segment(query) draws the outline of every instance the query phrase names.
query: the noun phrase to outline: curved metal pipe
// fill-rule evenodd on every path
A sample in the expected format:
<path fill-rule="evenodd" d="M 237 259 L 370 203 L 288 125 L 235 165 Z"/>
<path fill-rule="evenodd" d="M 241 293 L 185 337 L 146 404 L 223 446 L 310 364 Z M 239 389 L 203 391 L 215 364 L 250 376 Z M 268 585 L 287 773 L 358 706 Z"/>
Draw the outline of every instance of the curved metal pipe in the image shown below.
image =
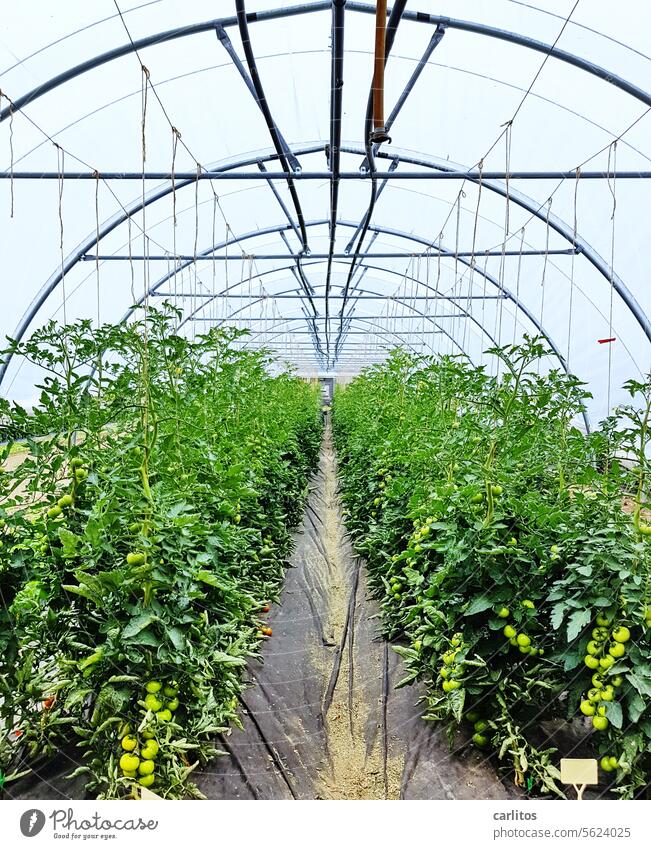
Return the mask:
<path fill-rule="evenodd" d="M 578 68 L 625 92 L 651 107 L 651 94 L 616 74 L 598 65 L 572 53 L 523 35 L 476 22 L 419 12 L 404 11 L 402 19 L 421 24 L 439 25 L 504 41 L 541 53 Z M 237 16 L 224 17 L 156 33 L 102 53 L 51 78 L 15 100 L 11 106 L 0 111 L 0 123 L 19 111 L 25 106 L 73 79 L 109 62 L 145 48 L 155 46 L 174 40 L 213 30 L 220 26 L 225 28 L 237 25 Z M 322 11 L 330 9 L 330 0 L 322 0 L 314 3 L 257 12 L 247 15 L 247 21 L 261 22 Z M 375 15 L 375 6 L 348 0 L 348 10 Z"/>

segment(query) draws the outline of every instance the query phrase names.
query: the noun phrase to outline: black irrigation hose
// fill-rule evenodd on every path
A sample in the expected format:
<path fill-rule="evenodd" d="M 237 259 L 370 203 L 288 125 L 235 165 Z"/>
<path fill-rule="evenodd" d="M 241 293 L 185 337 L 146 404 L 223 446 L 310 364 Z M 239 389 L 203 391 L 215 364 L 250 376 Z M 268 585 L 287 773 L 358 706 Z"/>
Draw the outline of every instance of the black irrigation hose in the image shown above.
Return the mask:
<path fill-rule="evenodd" d="M 371 193 L 369 205 L 351 263 L 344 290 L 342 304 L 339 316 L 340 320 L 338 333 L 335 342 L 335 359 L 342 339 L 344 311 L 347 303 L 350 284 L 358 261 L 362 244 L 366 236 L 377 198 L 377 170 L 375 163 L 372 134 L 373 126 L 373 87 L 371 86 L 368 99 L 364 128 L 365 149 L 371 181 Z M 385 65 L 388 60 L 398 26 L 408 0 L 396 0 L 391 12 L 386 31 L 385 52 Z"/>
<path fill-rule="evenodd" d="M 328 360 L 330 355 L 329 308 L 329 298 L 336 230 L 340 177 L 340 152 L 341 140 L 344 50 L 344 15 L 346 0 L 333 0 L 332 9 L 332 55 L 331 78 L 330 144 L 329 153 L 331 175 L 329 246 L 325 287 L 325 322 L 326 356 Z"/>
<path fill-rule="evenodd" d="M 279 135 L 278 130 L 271 114 L 258 71 L 249 33 L 245 4 L 244 0 L 235 0 L 238 26 L 249 71 L 255 91 L 257 101 L 266 122 L 275 149 L 282 168 L 286 173 L 286 178 L 288 187 L 296 213 L 301 235 L 303 253 L 309 253 L 308 241 L 305 221 L 293 178 Z M 300 263 L 300 258 L 297 262 L 299 274 L 303 282 L 306 296 L 315 316 L 317 311 Z M 319 341 L 315 322 L 312 318 L 313 329 L 315 336 L 315 344 L 320 353 L 323 354 Z"/>

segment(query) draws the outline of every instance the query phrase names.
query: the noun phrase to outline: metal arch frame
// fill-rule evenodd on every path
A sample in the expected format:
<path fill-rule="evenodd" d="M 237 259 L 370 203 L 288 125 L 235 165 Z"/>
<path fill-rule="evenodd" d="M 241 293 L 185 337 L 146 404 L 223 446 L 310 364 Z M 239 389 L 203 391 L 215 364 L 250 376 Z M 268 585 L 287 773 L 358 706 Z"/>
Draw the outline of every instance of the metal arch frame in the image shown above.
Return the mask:
<path fill-rule="evenodd" d="M 448 338 L 461 352 L 465 356 L 472 362 L 473 362 L 469 355 L 451 334 L 438 324 L 435 320 L 436 317 L 427 316 L 421 311 L 406 302 L 394 297 L 387 296 L 387 300 L 392 300 L 393 302 L 405 307 L 413 313 L 427 321 Z M 215 300 L 221 297 L 227 296 L 228 289 L 223 292 L 217 293 L 208 299 L 180 322 L 179 329 L 189 322 L 195 319 L 198 313 Z M 453 304 L 461 311 L 459 317 L 467 316 L 494 345 L 498 344 L 494 338 L 482 324 L 470 312 L 465 310 L 459 304 Z M 238 314 L 258 303 L 264 302 L 265 297 L 259 297 L 242 306 L 221 320 L 218 326 L 237 318 Z M 299 293 L 296 288 L 292 289 L 282 290 L 275 294 Z M 362 290 L 371 294 L 379 295 L 383 294 L 370 289 Z M 391 273 L 398 275 L 404 279 L 405 275 L 392 269 Z M 421 284 L 432 291 L 437 292 L 434 288 L 421 282 Z M 325 284 L 319 284 L 319 288 L 323 288 Z M 230 288 L 240 285 L 238 282 Z M 273 299 L 273 294 L 266 297 Z M 270 271 L 263 273 L 274 273 Z M 417 278 L 407 278 L 414 280 Z M 300 299 L 299 294 L 296 299 Z M 324 264 L 322 260 L 320 264 Z"/>
<path fill-rule="evenodd" d="M 125 211 L 118 212 L 104 222 L 98 232 L 94 231 L 69 254 L 62 265 L 47 280 L 20 321 L 13 335 L 18 341 L 22 338 L 41 307 L 63 278 L 86 253 L 103 238 L 146 206 L 171 194 L 173 188 L 168 185 L 150 190 L 144 197 L 134 200 Z M 647 337 L 651 342 L 651 324 L 632 294 L 625 285 L 600 256 L 581 236 L 556 216 L 549 215 L 549 224 L 588 259 L 622 298 L 642 328 Z M 278 157 L 273 153 L 262 154 L 258 154 L 224 164 L 211 166 L 211 170 L 218 172 L 234 170 L 239 167 L 256 164 L 262 161 L 272 161 Z M 540 221 L 547 222 L 548 217 L 534 201 L 509 187 L 508 196 L 515 204 L 524 208 Z M 432 158 L 401 157 L 401 161 L 409 161 L 422 167 L 444 171 L 450 167 L 449 163 L 438 162 Z M 557 352 L 550 336 L 544 332 L 530 312 L 522 302 L 510 293 L 510 298 L 538 328 Z M 324 142 L 303 146 L 294 152 L 298 155 L 318 152 L 324 149 Z M 507 197 L 507 188 L 491 182 L 481 182 L 487 189 Z M 10 354 L 0 365 L 0 387 L 3 382 L 12 358 Z M 267 228 L 250 235 L 255 235 L 291 229 L 287 226 Z M 364 155 L 364 148 L 346 145 L 345 152 Z M 181 181 L 174 187 L 177 191 L 196 182 L 196 178 Z M 236 243 L 247 238 L 247 235 L 233 238 L 223 245 Z M 421 238 L 420 243 L 431 248 L 432 242 Z M 378 156 L 390 158 L 394 156 L 380 152 Z M 459 261 L 469 265 L 467 261 L 459 256 Z M 176 270 L 180 270 L 188 265 L 179 265 Z M 379 228 L 381 232 L 388 232 L 387 228 Z M 379 229 L 371 226 L 370 230 Z"/>
<path fill-rule="evenodd" d="M 550 335 L 524 303 L 512 292 L 487 271 L 476 266 L 474 270 L 494 286 L 523 313 L 540 334 L 545 338 L 568 374 L 568 368 L 565 359 Z M 372 225 L 368 228 L 370 232 L 384 233 L 430 247 L 431 242 L 424 238 L 393 229 Z M 155 294 L 157 289 L 185 268 L 194 263 L 194 258 L 185 261 L 161 277 L 148 291 L 147 296 Z M 289 225 L 278 225 L 238 236 L 237 241 L 243 241 L 257 236 L 290 229 Z M 236 240 L 235 239 L 220 243 L 197 254 L 197 261 Z M 129 308 L 121 320 L 126 321 L 134 313 L 134 308 L 144 302 L 144 294 L 134 306 Z M 328 225 L 329 219 L 321 219 L 305 223 L 307 227 Z M 359 223 L 340 219 L 338 224 L 355 229 Z M 473 266 L 472 261 L 464 257 L 458 257 L 458 261 L 469 268 Z M 455 258 L 454 252 L 441 248 L 441 255 L 447 258 Z M 405 275 L 392 269 L 381 269 L 389 273 L 400 274 L 401 278 Z M 228 288 L 235 288 L 242 284 L 238 281 Z M 203 309 L 211 300 L 207 300 L 199 309 Z M 270 269 L 270 274 L 279 269 Z M 496 345 L 496 341 L 489 337 Z M 421 280 L 421 285 L 426 285 Z"/>
<path fill-rule="evenodd" d="M 355 320 L 361 322 L 377 329 L 373 330 L 373 334 L 379 338 L 391 345 L 391 338 L 397 339 L 401 345 L 403 345 L 415 353 L 419 353 L 413 344 L 402 338 L 399 333 L 385 329 L 371 321 L 360 319 Z M 274 333 L 270 342 L 274 339 L 286 335 L 291 335 L 291 330 L 285 329 Z M 260 330 L 251 334 L 251 341 L 256 336 L 260 335 L 265 330 Z M 287 323 L 287 319 L 282 318 L 278 320 L 278 324 Z M 462 352 L 474 366 L 474 364 L 469 356 L 465 351 Z M 441 328 L 438 332 L 447 335 Z M 246 347 L 247 343 L 245 340 L 242 347 Z M 278 330 L 273 327 L 269 330 Z"/>
<path fill-rule="evenodd" d="M 419 12 L 405 10 L 401 18 L 416 23 L 434 25 L 494 38 L 536 51 L 578 68 L 629 94 L 651 107 L 651 94 L 627 80 L 592 62 L 572 53 L 523 35 L 476 22 Z M 15 100 L 11 105 L 0 112 L 0 122 L 19 112 L 22 108 L 69 81 L 109 62 L 145 48 L 159 45 L 174 40 L 217 29 L 237 26 L 237 16 L 229 16 L 156 33 L 102 53 L 55 76 Z M 331 9 L 331 0 L 321 0 L 313 3 L 249 13 L 247 17 L 247 22 L 261 22 L 324 11 Z M 347 10 L 375 15 L 375 6 L 347 0 Z"/>
<path fill-rule="evenodd" d="M 462 297 L 456 299 L 450 296 L 446 296 L 435 288 L 411 276 L 398 271 L 377 266 L 362 265 L 363 270 L 376 270 L 391 274 L 412 281 L 417 282 L 433 293 L 432 300 L 440 298 L 449 302 L 453 306 L 460 310 L 460 317 L 468 317 L 484 333 L 493 345 L 498 345 L 497 341 L 473 314 L 462 307 L 458 302 L 467 299 Z M 368 294 L 405 307 L 423 319 L 437 319 L 436 315 L 428 316 L 414 306 L 393 295 L 379 292 L 373 289 L 366 288 L 357 290 L 363 294 Z M 293 288 L 279 291 L 273 294 L 257 297 L 225 317 L 223 321 L 229 320 L 237 316 L 241 312 L 256 304 L 261 303 L 267 298 L 272 300 L 280 295 L 296 294 L 296 300 L 300 300 L 299 289 Z M 221 297 L 231 297 L 229 291 L 243 284 L 239 282 L 218 293 L 202 295 L 203 305 L 197 308 L 189 315 L 181 321 L 179 328 L 189 321 L 194 320 L 199 312 L 215 300 Z M 286 266 L 259 273 L 250 279 L 257 279 L 268 274 L 291 270 L 293 266 Z M 131 309 L 120 321 L 126 321 L 132 313 Z M 561 355 L 561 362 L 565 371 L 569 373 Z M 496 299 L 502 297 L 507 300 L 506 295 L 492 297 Z M 324 264 L 322 260 L 315 264 Z M 319 284 L 318 288 L 323 288 L 323 284 Z"/>

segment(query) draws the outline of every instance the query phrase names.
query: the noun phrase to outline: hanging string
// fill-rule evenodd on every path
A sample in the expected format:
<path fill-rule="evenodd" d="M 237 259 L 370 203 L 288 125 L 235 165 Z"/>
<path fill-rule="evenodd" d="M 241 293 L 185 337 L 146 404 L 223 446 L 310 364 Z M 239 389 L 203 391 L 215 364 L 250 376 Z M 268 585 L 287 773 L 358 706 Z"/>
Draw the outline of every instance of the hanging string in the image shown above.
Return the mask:
<path fill-rule="evenodd" d="M 216 267 L 217 263 L 213 260 L 211 263 L 211 306 L 210 313 L 214 319 L 216 316 Z M 213 195 L 213 208 L 211 234 L 211 247 L 214 247 L 216 243 L 216 218 L 217 208 L 216 199 Z"/>
<path fill-rule="evenodd" d="M 14 146 L 13 142 L 14 130 L 13 126 L 14 118 L 14 107 L 13 102 L 8 96 L 4 95 L 0 88 L 0 106 L 4 96 L 7 101 L 9 110 L 9 141 L 10 163 L 10 218 L 13 219 L 14 215 Z"/>
<path fill-rule="evenodd" d="M 466 315 L 464 321 L 464 328 L 462 342 L 462 346 L 465 351 L 466 339 L 472 306 L 470 297 L 473 291 L 474 285 L 474 275 L 476 263 L 476 248 L 478 227 L 478 223 L 480 215 L 480 209 L 483 184 L 483 172 L 484 162 L 482 158 L 478 164 L 479 175 L 477 201 L 473 225 L 473 233 L 471 249 L 470 271 L 467 291 L 466 306 Z"/>
<path fill-rule="evenodd" d="M 541 284 L 541 305 L 539 325 L 542 331 L 544 324 L 545 288 L 549 246 L 550 238 L 550 230 L 549 221 L 553 199 L 550 197 L 547 202 L 546 223 L 546 235 L 545 250 L 543 264 Z M 539 375 L 540 373 L 540 360 L 538 360 L 537 367 Z"/>
<path fill-rule="evenodd" d="M 516 297 L 518 304 L 515 305 L 514 310 L 513 335 L 512 345 L 515 346 L 516 342 L 517 324 L 520 296 L 521 275 L 523 250 L 525 235 L 525 227 L 522 227 L 520 232 L 521 236 L 518 259 L 516 283 Z"/>
<path fill-rule="evenodd" d="M 175 301 L 177 300 L 178 290 L 178 276 L 177 271 L 180 266 L 180 261 L 178 257 L 177 242 L 177 205 L 176 178 L 175 174 L 178 143 L 181 137 L 181 134 L 176 127 L 172 126 L 172 151 L 171 174 L 172 207 L 173 245 L 173 261 L 176 269 L 173 276 Z"/>
<path fill-rule="evenodd" d="M 570 364 L 572 329 L 574 286 L 575 261 L 576 257 L 576 244 L 578 225 L 578 220 L 577 209 L 579 181 L 581 173 L 581 169 L 577 167 L 574 187 L 573 210 L 573 229 L 572 252 L 570 274 L 570 286 L 568 312 L 568 321 L 566 363 L 569 371 Z"/>
<path fill-rule="evenodd" d="M 198 198 L 201 166 L 197 161 L 196 166 L 196 174 L 194 198 L 194 223 L 195 229 L 194 233 L 193 254 L 193 294 L 194 302 L 192 305 L 192 316 L 197 312 L 198 288 L 197 259 L 198 253 L 199 223 L 199 203 Z M 192 322 L 192 337 L 195 338 L 196 334 L 196 322 Z"/>
<path fill-rule="evenodd" d="M 100 176 L 98 171 L 95 171 L 95 213 L 96 235 L 95 267 L 96 287 L 97 324 L 99 329 L 101 322 L 100 280 L 99 251 L 100 234 L 99 215 L 99 194 Z"/>
<path fill-rule="evenodd" d="M 498 305 L 498 312 L 499 318 L 496 336 L 498 344 L 502 345 L 502 331 L 504 304 L 504 288 L 506 264 L 506 244 L 509 239 L 510 229 L 510 181 L 512 138 L 512 130 L 513 118 L 506 128 L 505 141 L 505 209 L 504 236 L 500 261 L 499 281 L 500 285 L 500 299 Z M 501 360 L 498 360 L 498 377 L 500 368 Z"/>
<path fill-rule="evenodd" d="M 148 70 L 143 63 L 141 66 L 141 146 L 142 180 L 141 186 L 143 253 L 145 256 L 147 248 L 146 203 L 146 180 L 145 176 L 146 154 L 146 129 L 147 107 L 149 80 L 150 75 Z M 149 291 L 147 285 L 147 263 L 145 259 L 145 266 L 143 269 L 143 295 L 145 314 L 147 318 L 149 303 Z M 147 333 L 147 322 L 145 319 L 145 333 Z"/>
<path fill-rule="evenodd" d="M 456 214 L 454 264 L 454 279 L 453 294 L 458 301 L 461 289 L 460 290 L 461 283 L 459 279 L 459 257 L 458 257 L 460 241 L 461 198 L 466 196 L 464 192 L 460 190 L 456 203 L 457 207 Z M 450 336 L 454 338 L 457 336 L 460 329 L 460 319 L 453 318 L 450 324 L 451 331 Z M 453 354 L 452 343 L 452 339 L 450 339 L 450 353 Z"/>
<path fill-rule="evenodd" d="M 609 148 L 608 154 L 607 177 L 607 182 L 608 188 L 612 196 L 611 235 L 610 291 L 609 308 L 609 325 L 608 338 L 613 337 L 613 320 L 614 286 L 615 245 L 616 227 L 615 221 L 616 205 L 617 205 L 616 194 L 617 140 Z M 612 360 L 612 352 L 613 348 L 612 343 L 608 343 L 608 367 L 607 390 L 607 413 L 609 416 L 611 409 Z M 611 155 L 613 162 L 613 174 L 612 185 L 610 180 L 611 166 Z"/>
<path fill-rule="evenodd" d="M 67 301 L 65 277 L 64 236 L 63 203 L 64 173 L 65 167 L 65 153 L 61 147 L 55 142 L 54 143 L 57 153 L 58 187 L 58 203 L 60 263 L 62 294 L 62 303 L 63 319 L 64 325 L 67 325 Z"/>

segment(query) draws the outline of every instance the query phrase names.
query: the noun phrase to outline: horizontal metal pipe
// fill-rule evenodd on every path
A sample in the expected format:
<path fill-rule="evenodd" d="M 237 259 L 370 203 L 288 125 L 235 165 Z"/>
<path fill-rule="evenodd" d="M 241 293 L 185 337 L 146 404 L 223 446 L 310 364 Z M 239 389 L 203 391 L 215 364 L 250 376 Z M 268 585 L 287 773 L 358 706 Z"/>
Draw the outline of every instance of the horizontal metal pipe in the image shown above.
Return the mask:
<path fill-rule="evenodd" d="M 164 255 L 157 254 L 147 255 L 103 255 L 85 254 L 81 257 L 82 261 L 93 262 L 125 261 L 174 262 L 188 261 L 207 262 L 211 261 L 240 262 L 247 260 L 282 260 L 302 258 L 317 259 L 328 259 L 328 253 L 291 254 L 263 254 L 249 253 L 245 254 L 203 256 L 199 255 Z M 492 256 L 496 257 L 545 256 L 553 256 L 579 254 L 578 249 L 522 250 L 502 250 L 442 252 L 434 246 L 422 253 L 414 252 L 378 252 L 358 254 L 358 258 L 400 258 L 429 257 L 441 255 L 449 259 L 457 257 L 481 257 Z M 331 256 L 336 259 L 351 259 L 351 255 L 344 253 L 336 253 Z"/>
<path fill-rule="evenodd" d="M 375 315 L 360 315 L 354 314 L 353 318 L 356 320 L 413 320 L 455 318 L 462 318 L 466 316 L 462 313 L 458 312 L 457 313 L 439 314 L 430 314 L 384 315 L 379 314 Z M 304 321 L 304 316 L 276 316 L 272 317 L 266 316 L 259 317 L 255 316 L 250 316 L 246 317 L 238 315 L 233 319 L 233 323 L 248 322 L 277 322 Z M 206 321 L 209 322 L 220 321 L 226 324 L 229 318 L 203 317 L 196 316 L 188 320 L 198 322 Z M 327 317 L 316 315 L 315 321 L 325 321 Z"/>
<path fill-rule="evenodd" d="M 296 294 L 277 294 L 262 292 L 255 292 L 251 294 L 240 294 L 204 292 L 169 292 L 157 291 L 150 294 L 155 297 L 192 298 L 217 300 L 221 298 L 225 300 L 249 300 L 257 302 L 262 298 L 266 298 L 270 300 L 303 300 L 297 289 Z M 409 302 L 418 301 L 430 301 L 440 299 L 453 302 L 464 302 L 468 300 L 501 300 L 506 299 L 507 295 L 460 295 L 456 296 L 432 294 L 433 295 L 417 295 L 409 297 Z M 364 301 L 376 301 L 401 303 L 394 294 L 380 295 L 368 295 L 364 289 Z M 328 300 L 343 300 L 343 295 L 330 295 Z M 316 295 L 316 300 L 323 296 Z"/>
<path fill-rule="evenodd" d="M 573 179 L 588 180 L 605 179 L 610 180 L 651 179 L 651 171 L 624 170 L 615 172 L 595 171 L 559 171 L 539 170 L 507 172 L 503 171 L 446 171 L 436 172 L 414 171 L 402 171 L 398 170 L 377 172 L 377 178 L 383 180 L 473 180 L 532 180 L 568 180 Z M 145 180 L 215 180 L 278 181 L 286 180 L 287 175 L 282 172 L 226 171 L 221 172 L 207 171 L 202 173 L 183 171 L 172 173 L 164 171 L 132 172 L 112 172 L 99 172 L 99 179 L 106 180 L 140 181 Z M 0 179 L 27 180 L 98 180 L 96 172 L 56 172 L 2 171 Z M 291 174 L 296 181 L 329 180 L 332 175 L 330 171 L 303 171 Z M 340 179 L 370 181 L 370 172 L 355 171 L 340 171 Z"/>
<path fill-rule="evenodd" d="M 408 335 L 426 336 L 443 334 L 443 330 L 414 331 L 410 331 L 400 330 L 399 336 Z M 289 329 L 285 332 L 278 332 L 278 335 L 303 336 L 312 336 L 312 333 L 308 330 L 296 331 Z M 375 335 L 373 330 L 369 328 L 368 330 L 354 331 L 348 331 L 347 335 L 373 337 Z M 284 342 L 279 342 L 273 344 L 287 344 Z M 373 343 L 375 344 L 376 339 L 372 339 Z M 396 346 L 400 343 L 396 342 Z"/>

